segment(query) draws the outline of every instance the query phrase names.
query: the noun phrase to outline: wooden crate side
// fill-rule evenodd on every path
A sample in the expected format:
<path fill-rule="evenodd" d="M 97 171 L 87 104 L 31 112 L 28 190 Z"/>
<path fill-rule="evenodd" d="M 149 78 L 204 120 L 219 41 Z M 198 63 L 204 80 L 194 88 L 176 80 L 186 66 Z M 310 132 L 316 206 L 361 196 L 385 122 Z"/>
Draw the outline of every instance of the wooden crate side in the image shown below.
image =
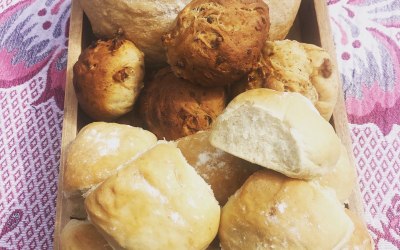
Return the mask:
<path fill-rule="evenodd" d="M 59 249 L 61 230 L 67 222 L 69 218 L 66 209 L 67 207 L 63 192 L 63 180 L 66 150 L 69 143 L 76 137 L 77 129 L 77 118 L 78 106 L 73 84 L 73 64 L 77 61 L 82 49 L 81 43 L 82 37 L 83 11 L 78 1 L 74 0 L 72 4 L 70 20 L 68 52 L 68 61 L 67 65 L 64 106 L 64 116 L 62 132 L 61 154 L 60 163 L 58 183 L 57 202 L 55 223 L 54 242 L 54 249 Z"/>
<path fill-rule="evenodd" d="M 356 167 L 352 148 L 352 143 L 349 130 L 347 114 L 345 104 L 343 91 L 341 79 L 338 70 L 336 70 L 335 78 L 339 84 L 339 90 L 338 100 L 333 113 L 333 123 L 337 134 L 346 148 L 350 159 L 351 164 L 354 168 Z M 329 15 L 326 1 L 314 0 L 315 11 L 316 15 L 321 45 L 330 55 L 334 66 L 338 68 L 335 46 L 333 40 L 333 36 L 331 29 Z M 352 194 L 348 201 L 349 209 L 355 212 L 364 220 L 364 212 L 359 185 L 357 180 Z"/>

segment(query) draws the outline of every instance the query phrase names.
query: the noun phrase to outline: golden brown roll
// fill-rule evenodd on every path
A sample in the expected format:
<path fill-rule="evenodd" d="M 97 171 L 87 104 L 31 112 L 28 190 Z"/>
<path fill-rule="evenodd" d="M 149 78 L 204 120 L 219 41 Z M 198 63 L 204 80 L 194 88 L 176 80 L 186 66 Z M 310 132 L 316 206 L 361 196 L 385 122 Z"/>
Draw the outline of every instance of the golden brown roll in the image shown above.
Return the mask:
<path fill-rule="evenodd" d="M 293 24 L 300 6 L 301 0 L 263 0 L 268 5 L 269 9 L 270 26 L 269 33 L 269 40 L 273 41 L 274 40 L 281 40 L 285 38 Z"/>
<path fill-rule="evenodd" d="M 100 37 L 111 38 L 121 29 L 127 39 L 132 41 L 137 45 L 139 49 L 145 53 L 145 61 L 153 66 L 155 65 L 165 64 L 166 58 L 160 37 L 167 32 L 171 27 L 174 20 L 179 12 L 191 0 L 160 0 L 154 1 L 132 0 L 79 0 L 80 3 L 85 13 L 89 18 L 94 34 Z"/>
<path fill-rule="evenodd" d="M 225 91 L 222 87 L 214 88 L 205 88 L 176 77 L 173 73 L 170 68 L 164 68 L 158 72 L 153 80 L 146 85 L 140 99 L 140 112 L 150 131 L 156 134 L 159 139 L 173 140 L 198 132 L 196 131 L 207 130 L 215 119 L 222 111 L 226 104 L 226 96 Z"/>
<path fill-rule="evenodd" d="M 93 225 L 86 221 L 74 220 L 70 220 L 63 229 L 61 233 L 60 246 L 61 250 L 113 250 L 107 242 L 95 228 Z"/>
<path fill-rule="evenodd" d="M 64 173 L 64 190 L 67 196 L 78 196 L 94 186 L 100 183 L 112 175 L 116 173 L 118 169 L 128 162 L 155 145 L 157 140 L 154 134 L 141 128 L 134 127 L 114 123 L 94 122 L 83 127 L 68 147 L 66 155 L 66 161 Z"/>
<path fill-rule="evenodd" d="M 351 164 L 346 148 L 342 144 L 341 149 L 340 157 L 336 165 L 326 174 L 316 179 L 321 185 L 332 188 L 336 193 L 339 200 L 343 203 L 347 201 L 354 189 L 356 181 L 356 171 L 354 165 Z"/>
<path fill-rule="evenodd" d="M 268 36 L 269 24 L 268 6 L 261 0 L 212 0 L 193 0 L 178 15 L 175 27 L 163 37 L 164 46 L 167 50 L 167 59 L 176 75 L 183 78 L 204 86 L 224 86 L 240 79 L 254 67 L 259 59 L 262 47 Z"/>
<path fill-rule="evenodd" d="M 269 88 L 279 91 L 298 92 L 310 99 L 322 116 L 328 121 L 332 115 L 333 109 L 336 104 L 338 93 L 338 83 L 334 73 L 335 69 L 327 52 L 315 45 L 300 43 L 296 41 L 288 40 L 279 41 L 266 42 L 262 53 L 262 57 L 259 63 L 258 68 L 252 71 L 245 80 L 236 84 L 232 88 L 233 96 L 250 89 L 261 88 Z"/>
<path fill-rule="evenodd" d="M 374 243 L 371 237 L 365 224 L 356 214 L 351 211 L 347 209 L 346 210 L 347 215 L 351 218 L 355 226 L 355 229 L 350 239 L 347 243 L 342 249 L 343 250 L 373 250 L 374 248 Z"/>
<path fill-rule="evenodd" d="M 209 186 L 186 161 L 178 148 L 172 143 L 160 143 L 142 155 L 115 175 L 109 178 L 94 190 L 89 193 L 85 201 L 85 205 L 89 219 L 115 249 L 175 249 L 179 250 L 194 249 L 205 249 L 212 241 L 217 233 L 220 216 L 220 208 Z"/>
<path fill-rule="evenodd" d="M 346 214 L 342 205 L 337 199 L 335 193 L 330 189 L 322 187 L 318 184 L 300 180 L 291 179 L 278 173 L 268 170 L 261 170 L 252 175 L 245 183 L 229 200 L 222 210 L 219 234 L 222 248 L 226 250 L 233 249 L 339 249 L 349 240 L 354 229 L 352 221 Z"/>
<path fill-rule="evenodd" d="M 84 50 L 75 64 L 73 70 L 73 81 L 76 94 L 79 104 L 83 111 L 89 116 L 95 120 L 102 121 L 111 121 L 127 113 L 132 110 L 135 102 L 143 86 L 144 68 L 144 55 L 132 42 L 118 38 L 106 41 L 98 41 Z"/>
<path fill-rule="evenodd" d="M 209 142 L 210 131 L 203 131 L 192 135 L 179 139 L 177 145 L 188 162 L 196 171 L 211 187 L 217 200 L 221 206 L 225 205 L 229 197 L 236 192 L 250 175 L 262 168 L 260 167 L 213 147 Z"/>

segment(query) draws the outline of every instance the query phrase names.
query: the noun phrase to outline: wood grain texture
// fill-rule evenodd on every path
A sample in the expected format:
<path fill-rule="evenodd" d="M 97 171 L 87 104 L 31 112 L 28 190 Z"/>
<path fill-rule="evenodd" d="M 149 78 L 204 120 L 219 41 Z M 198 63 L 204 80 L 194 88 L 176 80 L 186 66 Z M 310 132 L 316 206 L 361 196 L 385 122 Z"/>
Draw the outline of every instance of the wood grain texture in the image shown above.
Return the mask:
<path fill-rule="evenodd" d="M 73 64 L 77 61 L 82 49 L 81 41 L 82 37 L 83 12 L 78 1 L 73 1 L 72 4 L 70 22 L 68 52 L 68 61 L 67 66 L 65 91 L 64 108 L 64 115 L 62 135 L 61 152 L 58 187 L 57 201 L 55 225 L 54 240 L 54 249 L 60 249 L 60 234 L 62 229 L 69 220 L 69 216 L 66 210 L 66 200 L 63 194 L 63 178 L 65 162 L 66 149 L 70 142 L 76 137 L 78 120 L 78 104 L 73 85 Z"/>
<path fill-rule="evenodd" d="M 349 128 L 342 85 L 341 79 L 338 70 L 336 70 L 337 74 L 335 75 L 336 79 L 339 84 L 339 90 L 338 100 L 333 113 L 333 123 L 337 134 L 346 148 L 350 159 L 351 165 L 355 167 L 355 164 Z M 337 60 L 335 48 L 332 35 L 328 11 L 326 1 L 314 0 L 315 9 L 321 45 L 331 56 L 333 63 L 337 68 Z M 364 210 L 359 185 L 357 181 L 348 203 L 349 209 L 355 212 L 364 220 Z"/>
<path fill-rule="evenodd" d="M 94 39 L 91 31 L 89 22 L 84 16 L 78 0 L 72 0 L 72 8 L 71 13 L 67 76 L 65 90 L 64 118 L 63 127 L 58 191 L 54 241 L 54 249 L 60 249 L 60 234 L 62 229 L 70 218 L 67 204 L 63 194 L 63 177 L 65 161 L 66 149 L 68 145 L 76 136 L 78 130 L 92 120 L 84 115 L 79 109 L 73 86 L 73 74 L 72 69 L 82 50 Z M 325 0 L 303 0 L 298 15 L 290 33 L 288 38 L 299 40 L 300 42 L 311 43 L 322 47 L 327 50 L 331 57 L 334 65 L 337 65 L 335 48 L 331 31 L 328 11 Z M 334 110 L 332 122 L 338 135 L 341 139 L 347 150 L 351 159 L 352 165 L 354 166 L 354 158 L 352 152 L 352 147 L 343 93 L 339 75 L 335 76 L 340 84 L 340 88 L 337 105 Z M 363 215 L 363 207 L 359 188 L 357 184 L 351 197 L 348 204 L 350 209 L 357 213 L 362 219 Z M 125 123 L 122 118 L 121 122 Z"/>

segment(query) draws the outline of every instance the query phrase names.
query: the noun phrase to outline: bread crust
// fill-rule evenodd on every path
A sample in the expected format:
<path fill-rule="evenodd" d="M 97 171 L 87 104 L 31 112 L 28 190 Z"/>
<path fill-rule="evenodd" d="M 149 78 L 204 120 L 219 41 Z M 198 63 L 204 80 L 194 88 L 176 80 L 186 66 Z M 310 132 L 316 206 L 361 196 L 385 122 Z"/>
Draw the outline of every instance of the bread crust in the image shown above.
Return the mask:
<path fill-rule="evenodd" d="M 194 0 L 179 13 L 175 27 L 163 37 L 163 42 L 167 52 L 168 62 L 176 75 L 200 85 L 209 87 L 224 86 L 240 79 L 254 67 L 259 59 L 262 47 L 268 36 L 269 24 L 268 6 L 261 0 L 217 0 L 213 1 L 199 0 Z"/>

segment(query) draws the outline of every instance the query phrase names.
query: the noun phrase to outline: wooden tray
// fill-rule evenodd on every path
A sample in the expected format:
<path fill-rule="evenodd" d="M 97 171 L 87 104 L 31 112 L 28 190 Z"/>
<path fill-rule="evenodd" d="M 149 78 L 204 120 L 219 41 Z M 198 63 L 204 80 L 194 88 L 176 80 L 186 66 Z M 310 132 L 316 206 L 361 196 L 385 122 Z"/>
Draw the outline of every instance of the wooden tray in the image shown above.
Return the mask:
<path fill-rule="evenodd" d="M 91 121 L 79 110 L 72 82 L 73 76 L 73 65 L 77 60 L 82 50 L 89 45 L 94 38 L 90 26 L 89 22 L 82 10 L 78 0 L 72 0 L 72 5 L 70 22 L 69 45 L 67 75 L 65 90 L 64 116 L 61 151 L 57 204 L 54 239 L 54 249 L 59 249 L 60 237 L 60 232 L 70 218 L 67 201 L 64 197 L 63 192 L 63 176 L 65 163 L 66 149 L 68 145 L 75 137 L 80 128 Z M 329 18 L 326 1 L 322 0 L 303 0 L 295 22 L 290 32 L 288 38 L 307 43 L 311 43 L 322 47 L 327 50 L 331 57 L 334 65 L 337 65 L 335 49 L 332 37 Z M 331 122 L 334 127 L 337 134 L 341 139 L 349 154 L 352 165 L 354 166 L 354 158 L 352 152 L 352 145 L 348 127 L 348 123 L 341 84 L 338 99 Z M 363 219 L 363 209 L 359 187 L 357 183 L 353 193 L 349 200 L 348 208 L 359 215 Z M 335 76 L 340 83 L 339 74 Z"/>

